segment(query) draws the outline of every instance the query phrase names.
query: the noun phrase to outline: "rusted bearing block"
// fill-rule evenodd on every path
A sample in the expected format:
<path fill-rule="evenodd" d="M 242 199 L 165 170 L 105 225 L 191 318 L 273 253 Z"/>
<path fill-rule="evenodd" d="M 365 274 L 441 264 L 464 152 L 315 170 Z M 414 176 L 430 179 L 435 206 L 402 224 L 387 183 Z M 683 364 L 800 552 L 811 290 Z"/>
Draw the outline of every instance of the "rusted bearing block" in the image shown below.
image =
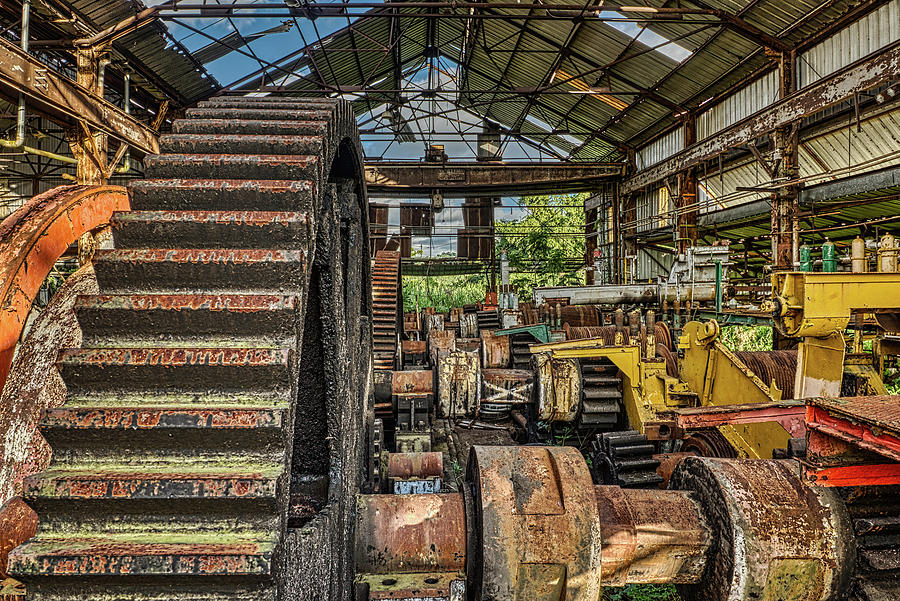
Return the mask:
<path fill-rule="evenodd" d="M 461 338 L 479 338 L 479 331 L 477 314 L 473 313 L 459 315 L 459 334 Z"/>
<path fill-rule="evenodd" d="M 422 452 L 418 453 L 389 453 L 386 472 L 391 489 L 394 494 L 413 494 L 436 493 L 440 492 L 443 469 L 442 452 Z"/>
<path fill-rule="evenodd" d="M 428 357 L 431 366 L 437 367 L 438 363 L 438 359 L 441 354 L 449 353 L 456 350 L 456 333 L 450 330 L 436 329 L 431 329 L 427 336 Z"/>
<path fill-rule="evenodd" d="M 496 368 L 505 368 L 509 366 L 511 356 L 510 337 L 505 335 L 495 336 L 491 331 L 483 331 L 481 335 L 483 366 L 485 369 Z"/>
<path fill-rule="evenodd" d="M 434 379 L 433 371 L 429 369 L 419 369 L 415 370 L 396 370 L 392 372 L 392 395 L 407 394 L 433 395 Z"/>
<path fill-rule="evenodd" d="M 357 573 L 369 574 L 456 572 L 463 570 L 466 562 L 466 515 L 462 494 L 431 494 L 427 495 L 357 495 L 355 563 Z"/>
<path fill-rule="evenodd" d="M 481 533 L 481 543 L 468 546 L 477 555 L 468 563 L 470 584 L 481 585 L 481 601 L 597 601 L 601 589 L 600 524 L 593 484 L 585 461 L 576 449 L 568 447 L 496 447 L 474 446 L 469 456 L 468 477 L 474 488 L 476 526 L 470 532 Z"/>
<path fill-rule="evenodd" d="M 845 506 L 834 493 L 826 489 L 806 486 L 801 479 L 796 461 L 744 460 L 692 457 L 683 460 L 672 476 L 670 488 L 693 491 L 718 544 L 708 559 L 705 572 L 700 584 L 680 587 L 686 601 L 743 601 L 749 599 L 787 601 L 825 601 L 841 598 L 853 569 L 855 552 L 852 531 Z"/>

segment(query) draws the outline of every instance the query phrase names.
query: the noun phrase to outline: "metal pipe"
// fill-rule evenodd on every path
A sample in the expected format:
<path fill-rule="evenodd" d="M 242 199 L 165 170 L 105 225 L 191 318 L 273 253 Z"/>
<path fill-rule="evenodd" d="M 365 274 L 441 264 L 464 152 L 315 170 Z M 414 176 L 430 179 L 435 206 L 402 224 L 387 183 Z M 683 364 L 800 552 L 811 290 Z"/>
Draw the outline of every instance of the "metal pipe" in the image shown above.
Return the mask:
<path fill-rule="evenodd" d="M 30 16 L 31 0 L 23 0 L 22 17 L 21 47 L 23 51 L 27 53 L 29 49 L 30 27 Z"/>
<path fill-rule="evenodd" d="M 24 146 L 26 135 L 26 116 L 25 97 L 24 93 L 20 92 L 18 102 L 16 132 L 15 138 L 11 140 L 0 139 L 0 147 L 11 148 L 20 148 Z M 28 49 L 30 32 L 30 14 L 31 0 L 23 0 L 21 34 L 21 47 L 23 51 L 27 53 Z"/>
<path fill-rule="evenodd" d="M 36 155 L 70 164 L 77 165 L 77 160 L 73 157 L 62 155 L 48 151 L 23 145 L 19 148 L 26 154 Z"/>
<path fill-rule="evenodd" d="M 126 68 L 124 75 L 124 111 L 126 115 L 130 115 L 130 94 L 131 70 Z M 131 169 L 131 163 L 130 148 L 127 149 L 123 158 L 123 164 L 119 167 L 115 169 L 114 173 L 119 174 L 128 173 Z"/>
<path fill-rule="evenodd" d="M 16 137 L 11 140 L 0 140 L 0 147 L 20 150 L 25 153 L 52 159 L 73 165 L 77 165 L 78 161 L 73 158 L 38 148 L 34 148 L 25 145 L 25 129 L 27 118 L 25 107 L 25 93 L 19 92 L 19 104 L 16 114 Z M 21 47 L 24 52 L 28 52 L 28 42 L 31 35 L 31 0 L 23 0 L 22 5 L 22 36 Z"/>
<path fill-rule="evenodd" d="M 19 95 L 16 130 L 15 138 L 11 140 L 4 139 L 0 139 L 0 146 L 7 148 L 22 148 L 25 141 L 25 124 L 26 120 L 25 105 L 25 95 L 21 92 Z"/>
<path fill-rule="evenodd" d="M 696 301 L 713 301 L 716 297 L 716 287 L 714 283 L 674 284 L 632 284 L 613 286 L 559 287 L 538 288 L 534 292 L 535 304 L 543 304 L 549 299 L 568 299 L 569 304 L 610 304 L 652 302 L 667 300 L 674 301 L 677 297 L 690 298 Z"/>
<path fill-rule="evenodd" d="M 25 93 L 19 93 L 17 112 L 16 134 L 13 140 L 0 139 L 0 147 L 22 150 L 24 153 L 52 159 L 71 164 L 78 164 L 76 159 L 25 145 L 26 137 L 26 112 Z M 30 28 L 30 18 L 31 0 L 23 0 L 22 12 L 21 39 L 20 45 L 22 50 L 27 53 L 29 48 Z"/>

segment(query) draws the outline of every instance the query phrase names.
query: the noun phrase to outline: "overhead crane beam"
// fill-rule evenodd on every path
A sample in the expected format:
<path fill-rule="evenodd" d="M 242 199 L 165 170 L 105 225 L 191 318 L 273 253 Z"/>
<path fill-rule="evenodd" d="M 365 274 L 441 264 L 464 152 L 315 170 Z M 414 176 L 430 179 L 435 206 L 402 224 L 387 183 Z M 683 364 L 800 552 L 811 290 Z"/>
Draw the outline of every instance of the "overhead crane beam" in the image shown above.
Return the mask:
<path fill-rule="evenodd" d="M 370 196 L 415 196 L 430 195 L 433 190 L 440 189 L 446 197 L 494 196 L 519 193 L 537 194 L 558 192 L 562 190 L 574 192 L 594 190 L 598 183 L 622 176 L 624 163 L 578 163 L 560 164 L 468 163 L 370 162 L 365 165 L 367 190 Z"/>
<path fill-rule="evenodd" d="M 714 135 L 687 148 L 652 167 L 642 170 L 624 181 L 621 190 L 622 194 L 629 194 L 733 148 L 847 99 L 855 94 L 886 82 L 900 78 L 900 42 L 896 42 L 877 55 L 858 62 L 775 103 L 757 114 L 742 120 Z"/>
<path fill-rule="evenodd" d="M 21 93 L 26 94 L 28 106 L 51 118 L 74 124 L 80 121 L 93 130 L 99 130 L 121 140 L 140 153 L 155 154 L 159 152 L 158 133 L 111 103 L 89 92 L 83 87 L 56 73 L 9 41 L 0 38 L 0 93 L 13 97 Z"/>

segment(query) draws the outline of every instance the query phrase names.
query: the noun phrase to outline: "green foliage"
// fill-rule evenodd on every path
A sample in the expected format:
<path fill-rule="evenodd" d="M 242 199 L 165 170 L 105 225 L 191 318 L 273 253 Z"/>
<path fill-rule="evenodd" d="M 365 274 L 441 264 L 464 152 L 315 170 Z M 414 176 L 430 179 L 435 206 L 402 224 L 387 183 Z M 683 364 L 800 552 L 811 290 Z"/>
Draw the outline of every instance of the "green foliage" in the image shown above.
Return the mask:
<path fill-rule="evenodd" d="M 442 276 L 402 276 L 404 311 L 409 312 L 414 311 L 418 308 L 433 307 L 439 312 L 446 312 L 453 307 L 461 307 L 467 304 L 472 304 L 484 300 L 487 286 L 484 274 L 472 274 L 470 275 Z"/>
<path fill-rule="evenodd" d="M 622 588 L 605 588 L 603 596 L 603 601 L 680 601 L 680 597 L 673 585 L 628 585 Z"/>
<path fill-rule="evenodd" d="M 890 376 L 886 374 L 885 379 L 885 385 L 887 390 L 889 394 L 894 395 L 900 394 L 900 375 L 899 377 L 896 372 Z M 888 378 L 893 377 L 893 380 Z"/>
<path fill-rule="evenodd" d="M 769 351 L 773 349 L 772 332 L 772 328 L 765 326 L 756 326 L 734 325 L 721 328 L 720 341 L 729 349 L 733 351 Z"/>
<path fill-rule="evenodd" d="M 571 269 L 572 259 L 580 259 L 586 253 L 584 236 L 585 216 L 582 206 L 587 194 L 572 195 L 554 195 L 522 198 L 519 203 L 527 208 L 524 216 L 516 220 L 498 221 L 495 225 L 497 255 L 504 248 L 507 252 L 511 267 L 510 283 L 518 290 L 520 299 L 529 300 L 534 287 L 582 284 L 584 279 L 579 269 Z M 416 308 L 431 307 L 440 312 L 484 300 L 488 281 L 484 274 L 453 276 L 403 276 L 404 311 L 412 311 Z"/>
<path fill-rule="evenodd" d="M 517 288 L 521 299 L 528 299 L 535 287 L 582 284 L 584 278 L 577 269 L 571 269 L 571 259 L 583 257 L 585 252 L 585 240 L 583 234 L 585 226 L 585 214 L 582 206 L 587 194 L 553 195 L 521 198 L 520 204 L 529 207 L 525 216 L 517 220 L 498 221 L 494 226 L 498 236 L 496 244 L 498 256 L 503 248 L 507 251 L 511 270 L 510 283 Z"/>

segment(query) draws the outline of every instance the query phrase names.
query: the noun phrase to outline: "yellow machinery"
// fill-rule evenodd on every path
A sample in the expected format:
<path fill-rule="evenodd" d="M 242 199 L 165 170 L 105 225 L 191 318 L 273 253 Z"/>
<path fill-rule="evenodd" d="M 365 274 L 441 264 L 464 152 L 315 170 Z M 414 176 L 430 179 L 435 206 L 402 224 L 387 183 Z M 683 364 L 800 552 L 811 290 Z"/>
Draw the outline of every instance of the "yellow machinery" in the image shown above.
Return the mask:
<path fill-rule="evenodd" d="M 841 273 L 785 272 L 772 275 L 773 299 L 771 308 L 775 325 L 785 336 L 801 338 L 794 397 L 802 399 L 819 396 L 838 397 L 841 393 L 841 384 L 845 368 L 846 345 L 843 334 L 854 314 L 873 314 L 878 324 L 888 332 L 897 332 L 900 328 L 900 273 Z M 872 394 L 886 394 L 884 387 L 874 369 L 856 356 L 847 361 L 846 370 L 866 378 Z M 856 345 L 857 356 L 861 349 Z"/>
<path fill-rule="evenodd" d="M 619 397 L 630 427 L 653 439 L 671 438 L 676 422 L 673 415 L 691 413 L 691 408 L 720 407 L 742 418 L 730 420 L 726 415 L 715 427 L 740 457 L 771 458 L 774 450 L 785 448 L 791 436 L 784 420 L 766 419 L 762 410 L 749 417 L 752 407 L 785 409 L 782 400 L 840 396 L 844 373 L 855 376 L 858 384 L 853 394 L 866 395 L 888 394 L 872 353 L 863 352 L 860 327 L 848 353 L 844 333 L 855 314 L 861 324 L 862 314 L 871 315 L 888 332 L 900 332 L 900 273 L 832 273 L 790 272 L 774 274 L 772 312 L 775 325 L 786 336 L 800 338 L 798 351 L 776 351 L 752 353 L 732 352 L 720 342 L 718 322 L 689 322 L 684 326 L 679 342 L 678 377 L 668 374 L 663 358 L 644 356 L 639 345 L 608 345 L 597 338 L 533 345 L 538 377 L 538 415 L 541 420 L 576 423 L 586 400 L 587 380 L 581 372 L 586 361 L 605 359 L 618 369 L 621 381 Z M 875 355 L 900 350 L 900 344 L 880 338 L 874 342 Z"/>
<path fill-rule="evenodd" d="M 580 376 L 579 361 L 587 359 L 606 359 L 616 366 L 621 374 L 623 403 L 629 423 L 636 429 L 643 430 L 642 424 L 656 419 L 657 412 L 667 409 L 692 406 L 694 395 L 687 386 L 667 374 L 665 361 L 660 358 L 642 358 L 640 345 L 606 346 L 601 339 L 583 339 L 561 342 L 532 345 L 530 348 L 535 357 L 538 382 L 538 416 L 540 420 L 571 422 L 575 420 L 583 400 L 583 386 Z"/>
<path fill-rule="evenodd" d="M 782 397 L 782 392 L 774 382 L 764 382 L 740 359 L 718 340 L 719 328 L 716 322 L 690 322 L 685 325 L 679 345 L 685 356 L 679 363 L 679 377 L 668 376 L 665 360 L 657 357 L 642 357 L 639 345 L 607 346 L 599 338 L 533 345 L 538 374 L 538 418 L 547 421 L 574 422 L 584 395 L 577 364 L 583 360 L 604 358 L 613 363 L 621 373 L 621 396 L 629 427 L 644 433 L 649 439 L 667 439 L 675 433 L 671 418 L 672 411 L 695 407 L 741 405 L 778 402 Z M 740 457 L 771 458 L 774 450 L 787 447 L 790 435 L 778 422 L 718 426 L 718 430 Z"/>
<path fill-rule="evenodd" d="M 683 353 L 683 359 L 679 361 L 679 380 L 697 393 L 697 406 L 747 405 L 761 403 L 770 403 L 781 400 L 783 392 L 772 378 L 768 383 L 764 381 L 735 353 L 724 346 L 719 339 L 720 330 L 716 320 L 704 323 L 693 321 L 686 324 L 679 340 L 679 348 Z M 742 457 L 772 459 L 774 449 L 786 448 L 790 435 L 779 423 L 766 422 L 719 426 L 718 430 Z"/>

